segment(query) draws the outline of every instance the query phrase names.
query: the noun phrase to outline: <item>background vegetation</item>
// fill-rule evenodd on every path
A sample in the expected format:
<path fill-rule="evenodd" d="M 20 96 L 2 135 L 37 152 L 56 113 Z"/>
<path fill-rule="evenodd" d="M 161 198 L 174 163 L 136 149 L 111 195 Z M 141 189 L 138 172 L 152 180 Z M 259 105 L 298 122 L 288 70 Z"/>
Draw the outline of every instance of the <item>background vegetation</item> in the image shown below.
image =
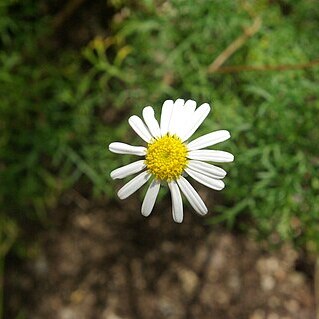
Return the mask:
<path fill-rule="evenodd" d="M 243 229 L 264 238 L 271 235 L 277 242 L 288 240 L 305 245 L 311 249 L 317 249 L 319 242 L 318 212 L 319 206 L 319 150 L 318 146 L 319 72 L 317 61 L 319 45 L 319 7 L 315 0 L 207 1 L 175 0 L 171 1 L 129 0 L 96 1 L 96 5 L 105 8 L 87 23 L 72 20 L 72 10 L 60 13 L 63 2 L 49 5 L 46 1 L 18 0 L 2 0 L 0 6 L 0 201 L 1 205 L 0 256 L 4 257 L 11 248 L 22 257 L 27 253 L 24 231 L 28 225 L 47 225 L 46 210 L 55 206 L 61 193 L 81 183 L 92 197 L 116 197 L 109 175 L 110 171 L 124 162 L 107 151 L 108 142 L 116 140 L 134 140 L 126 121 L 129 115 L 137 113 L 147 104 L 154 105 L 159 116 L 160 105 L 165 99 L 182 97 L 212 103 L 213 111 L 200 133 L 222 128 L 232 132 L 232 140 L 223 146 L 235 155 L 236 160 L 229 170 L 221 206 L 214 207 L 220 214 L 210 219 L 212 223 L 221 222 Z M 86 16 L 88 8 L 84 4 L 82 16 Z M 80 32 L 73 31 L 82 23 Z"/>

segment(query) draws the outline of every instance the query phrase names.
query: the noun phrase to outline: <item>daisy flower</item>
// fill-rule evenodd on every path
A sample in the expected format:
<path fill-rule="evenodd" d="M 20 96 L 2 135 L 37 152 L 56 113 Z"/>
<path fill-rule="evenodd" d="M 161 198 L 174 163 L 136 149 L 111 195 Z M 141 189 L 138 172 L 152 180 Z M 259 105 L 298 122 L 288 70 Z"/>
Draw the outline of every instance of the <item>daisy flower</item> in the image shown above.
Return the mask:
<path fill-rule="evenodd" d="M 118 191 L 119 198 L 124 199 L 128 197 L 151 179 L 151 181 L 142 204 L 141 213 L 145 216 L 149 216 L 153 208 L 161 185 L 167 184 L 171 192 L 173 220 L 180 224 L 183 220 L 182 192 L 190 204 L 198 214 L 205 215 L 208 211 L 207 207 L 197 192 L 185 177 L 189 176 L 198 182 L 214 190 L 222 190 L 225 185 L 222 180 L 226 174 L 225 170 L 206 162 L 232 162 L 235 156 L 225 151 L 203 149 L 231 138 L 230 133 L 225 130 L 215 131 L 188 142 L 191 137 L 210 112 L 210 104 L 204 103 L 196 109 L 196 102 L 192 100 L 177 99 L 176 101 L 166 100 L 162 107 L 160 123 L 156 120 L 153 108 L 149 105 L 143 109 L 143 120 L 135 115 L 131 116 L 128 121 L 130 126 L 147 145 L 143 146 L 134 146 L 119 142 L 109 144 L 109 151 L 119 154 L 129 154 L 143 157 L 144 158 L 110 172 L 112 179 L 122 179 L 130 175 L 139 173 Z"/>

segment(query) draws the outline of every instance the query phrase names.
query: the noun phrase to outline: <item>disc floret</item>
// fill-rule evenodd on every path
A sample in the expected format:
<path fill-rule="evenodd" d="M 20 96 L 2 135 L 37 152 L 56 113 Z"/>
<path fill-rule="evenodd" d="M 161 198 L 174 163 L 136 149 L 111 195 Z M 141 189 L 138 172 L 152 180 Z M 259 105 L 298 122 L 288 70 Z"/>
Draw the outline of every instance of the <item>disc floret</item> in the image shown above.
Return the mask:
<path fill-rule="evenodd" d="M 148 144 L 145 162 L 148 169 L 155 177 L 156 179 L 169 181 L 174 180 L 180 177 L 186 167 L 187 163 L 187 153 L 188 153 L 186 145 L 182 143 L 181 139 L 175 135 L 166 135 L 158 139 L 153 140 Z"/>

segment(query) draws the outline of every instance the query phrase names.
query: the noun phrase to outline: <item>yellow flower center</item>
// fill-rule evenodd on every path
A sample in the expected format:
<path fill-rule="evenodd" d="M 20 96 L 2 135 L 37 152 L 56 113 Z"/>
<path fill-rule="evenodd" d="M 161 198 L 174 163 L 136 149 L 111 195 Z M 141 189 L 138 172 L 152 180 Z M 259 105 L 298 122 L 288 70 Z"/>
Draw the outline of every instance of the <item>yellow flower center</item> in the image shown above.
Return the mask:
<path fill-rule="evenodd" d="M 185 168 L 187 164 L 187 148 L 177 136 L 166 135 L 155 140 L 148 144 L 147 153 L 146 152 L 145 162 L 149 171 L 154 175 L 156 179 L 170 181 L 176 179 L 181 175 Z"/>

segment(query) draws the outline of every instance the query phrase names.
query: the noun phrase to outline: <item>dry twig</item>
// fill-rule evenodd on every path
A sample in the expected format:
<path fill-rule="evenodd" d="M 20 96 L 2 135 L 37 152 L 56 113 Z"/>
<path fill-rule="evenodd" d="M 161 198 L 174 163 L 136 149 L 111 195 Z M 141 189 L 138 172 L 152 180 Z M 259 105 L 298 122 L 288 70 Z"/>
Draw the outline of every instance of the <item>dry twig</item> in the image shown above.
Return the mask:
<path fill-rule="evenodd" d="M 56 29 L 57 29 L 62 26 L 65 21 L 66 20 L 70 17 L 85 0 L 70 0 L 65 6 L 62 11 L 57 14 L 54 18 L 52 22 L 53 28 Z"/>
<path fill-rule="evenodd" d="M 242 34 L 227 47 L 214 61 L 208 68 L 208 73 L 212 73 L 215 72 L 220 69 L 220 68 L 230 56 L 234 54 L 242 45 L 260 29 L 262 21 L 260 17 L 256 17 L 253 22 L 251 26 L 245 28 L 244 33 Z"/>
<path fill-rule="evenodd" d="M 217 73 L 236 73 L 244 71 L 282 71 L 297 70 L 309 68 L 316 66 L 319 66 L 319 59 L 317 59 L 304 63 L 297 64 L 277 65 L 272 65 L 250 66 L 244 65 L 232 66 L 228 66 L 222 67 L 215 71 Z"/>

